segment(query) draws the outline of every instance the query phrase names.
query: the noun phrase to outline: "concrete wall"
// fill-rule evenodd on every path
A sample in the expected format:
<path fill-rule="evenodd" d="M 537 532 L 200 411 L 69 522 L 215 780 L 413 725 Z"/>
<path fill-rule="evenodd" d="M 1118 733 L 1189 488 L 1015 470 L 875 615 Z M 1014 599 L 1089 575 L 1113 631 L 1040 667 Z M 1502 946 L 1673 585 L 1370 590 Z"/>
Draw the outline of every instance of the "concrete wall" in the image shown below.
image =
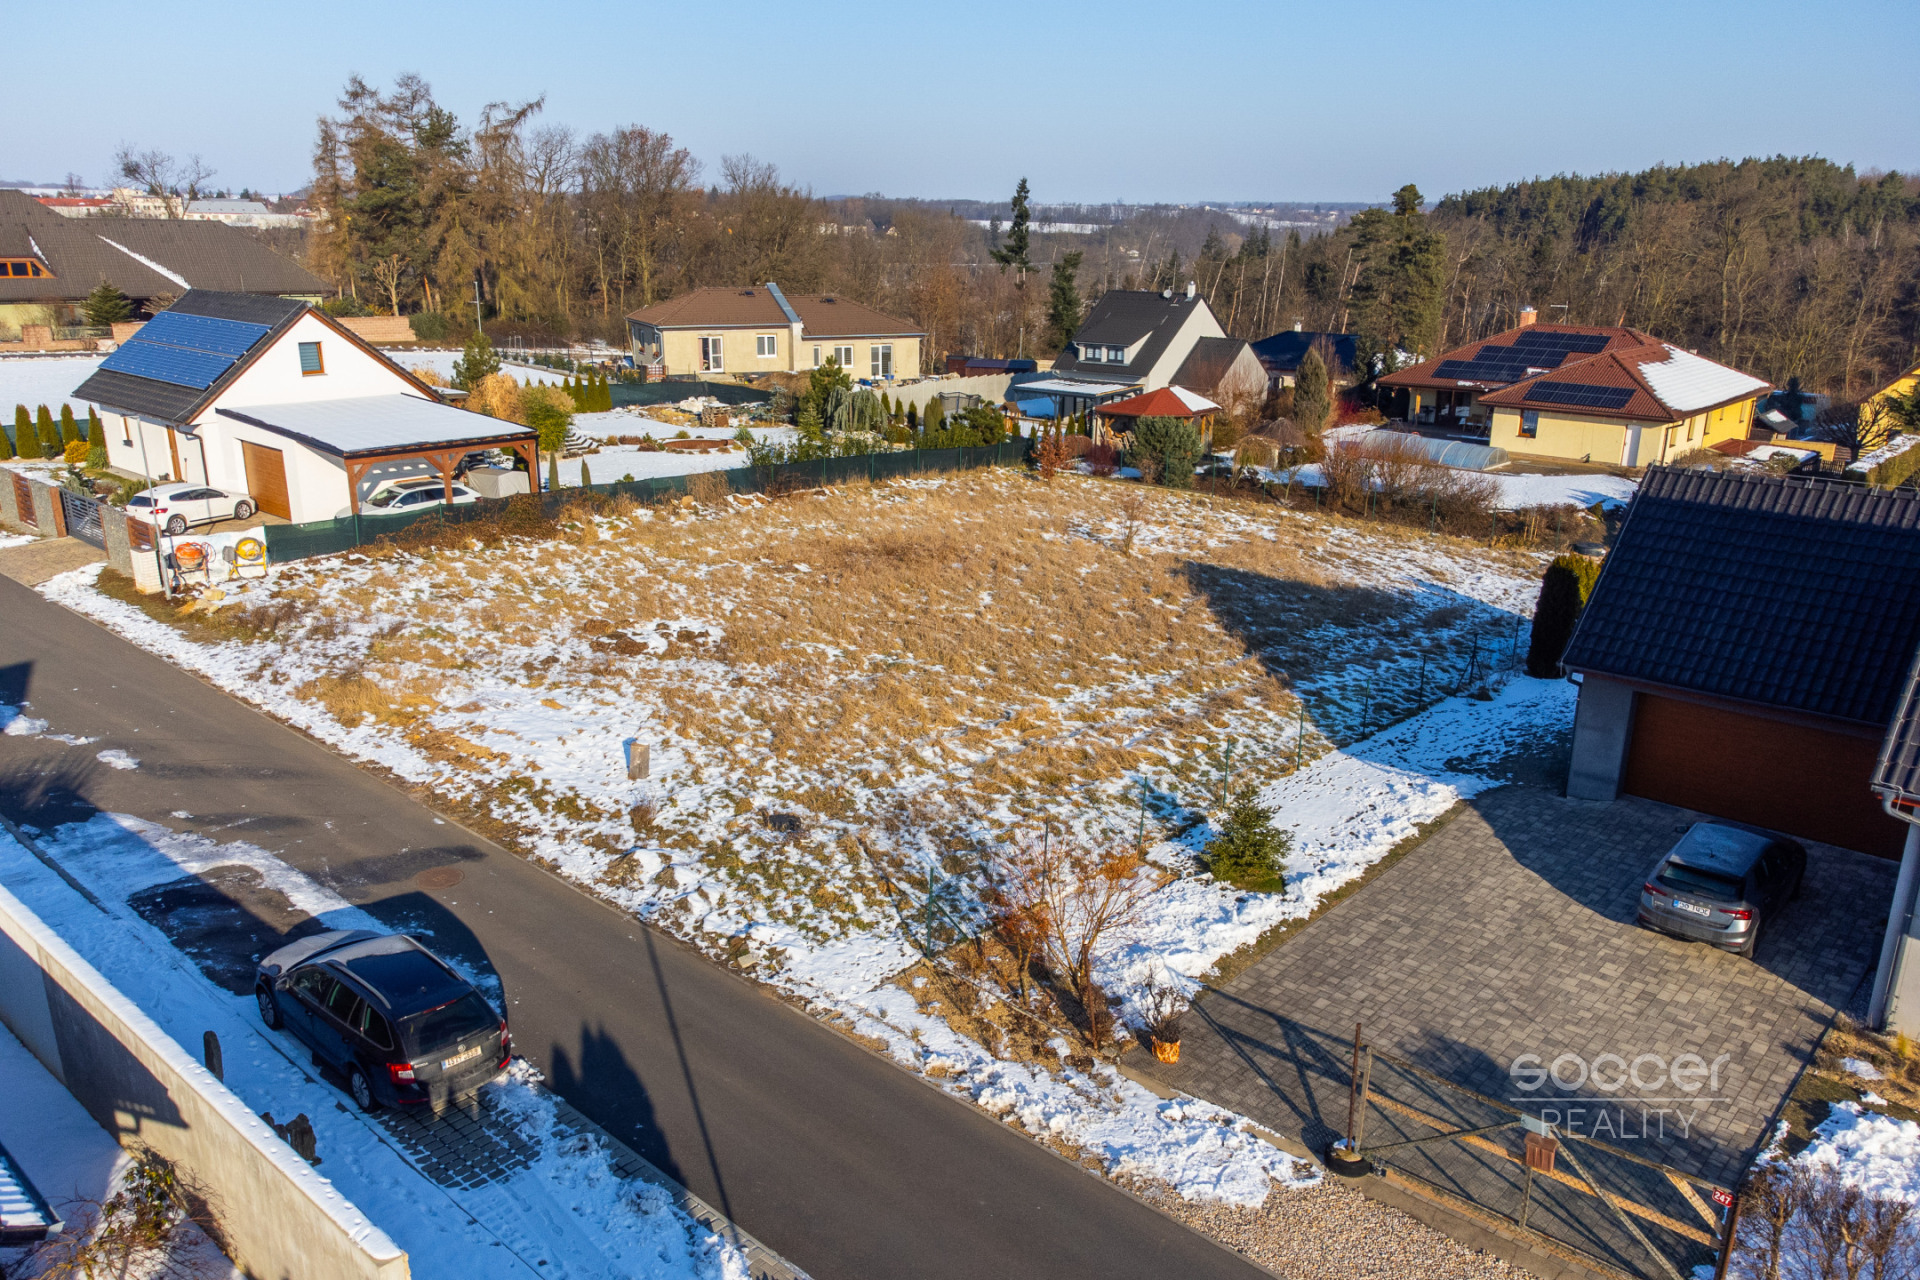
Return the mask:
<path fill-rule="evenodd" d="M 1611 801 L 1619 797 L 1631 739 L 1635 694 L 1629 686 L 1588 674 L 1580 687 L 1567 789 L 1568 798 Z"/>
<path fill-rule="evenodd" d="M 417 341 L 409 320 L 403 316 L 369 316 L 365 317 L 343 317 L 339 319 L 340 325 L 370 344 L 411 343 Z"/>
<path fill-rule="evenodd" d="M 234 1095 L 9 892 L 0 887 L 0 1019 L 122 1146 L 147 1148 L 188 1174 L 207 1194 L 232 1261 L 259 1280 L 402 1280 L 410 1274 L 407 1254 L 300 1158 Z"/>

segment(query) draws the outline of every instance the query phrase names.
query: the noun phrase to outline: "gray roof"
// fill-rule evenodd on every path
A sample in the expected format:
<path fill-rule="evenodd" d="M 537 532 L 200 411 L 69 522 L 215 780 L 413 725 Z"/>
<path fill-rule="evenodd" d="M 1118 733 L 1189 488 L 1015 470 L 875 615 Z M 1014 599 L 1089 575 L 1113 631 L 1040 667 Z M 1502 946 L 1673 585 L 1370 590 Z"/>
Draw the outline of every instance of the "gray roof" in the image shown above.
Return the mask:
<path fill-rule="evenodd" d="M 332 292 L 331 286 L 247 233 L 218 222 L 112 217 L 66 218 L 22 192 L 0 188 L 0 257 L 39 257 L 55 278 L 0 277 L 0 301 L 78 301 L 104 280 L 136 300 L 183 293 L 189 288 L 316 296 Z"/>
<path fill-rule="evenodd" d="M 193 290 L 180 297 L 168 310 L 189 314 L 269 326 L 269 332 L 204 391 L 109 369 L 98 369 L 72 392 L 75 399 L 92 402 L 117 411 L 170 422 L 189 422 L 239 377 L 264 350 L 309 309 L 306 302 L 278 297 Z"/>
<path fill-rule="evenodd" d="M 1128 364 L 1120 365 L 1069 358 L 1065 353 L 1053 365 L 1054 373 L 1078 373 L 1108 380 L 1143 379 L 1162 355 L 1190 313 L 1206 304 L 1199 296 L 1191 299 L 1177 290 L 1170 298 L 1157 291 L 1112 291 L 1102 296 L 1093 306 L 1087 318 L 1073 336 L 1074 350 L 1087 343 L 1127 347 L 1145 338 L 1145 343 Z"/>
<path fill-rule="evenodd" d="M 1199 339 L 1172 378 L 1173 383 L 1192 391 L 1211 396 L 1243 351 L 1252 349 L 1245 340 L 1228 337 L 1204 337 Z"/>
<path fill-rule="evenodd" d="M 1834 482 L 1655 467 L 1647 471 L 1563 660 L 1567 668 L 1877 727 L 1888 724 L 1920 639 L 1920 495 Z"/>
<path fill-rule="evenodd" d="M 216 414 L 294 438 L 326 453 L 344 457 L 413 447 L 470 445 L 479 448 L 533 436 L 533 429 L 405 393 L 310 402 L 218 408 Z"/>
<path fill-rule="evenodd" d="M 1873 790 L 1884 799 L 1910 811 L 1920 808 L 1920 653 L 1916 653 L 1914 664 L 1910 669 L 1891 723 L 1882 745 L 1871 784 Z"/>

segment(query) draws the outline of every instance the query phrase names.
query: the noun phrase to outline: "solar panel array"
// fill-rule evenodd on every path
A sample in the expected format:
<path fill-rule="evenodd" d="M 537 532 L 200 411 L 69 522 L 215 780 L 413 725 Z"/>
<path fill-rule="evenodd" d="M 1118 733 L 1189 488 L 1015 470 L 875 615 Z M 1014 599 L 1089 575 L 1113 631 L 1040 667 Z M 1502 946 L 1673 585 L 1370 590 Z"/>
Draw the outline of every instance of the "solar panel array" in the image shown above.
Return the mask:
<path fill-rule="evenodd" d="M 102 362 L 102 369 L 203 390 L 215 382 L 270 331 L 265 325 L 162 311 Z"/>
<path fill-rule="evenodd" d="M 1544 403 L 1617 410 L 1625 407 L 1633 395 L 1633 388 L 1593 386 L 1550 380 L 1543 380 L 1529 387 L 1524 398 L 1528 403 Z"/>
<path fill-rule="evenodd" d="M 1559 367 L 1571 354 L 1590 355 L 1603 351 L 1610 340 L 1605 334 L 1568 334 L 1529 329 L 1507 344 L 1488 343 L 1482 346 L 1470 361 L 1451 360 L 1442 362 L 1435 371 L 1435 377 L 1487 383 L 1507 384 Z"/>

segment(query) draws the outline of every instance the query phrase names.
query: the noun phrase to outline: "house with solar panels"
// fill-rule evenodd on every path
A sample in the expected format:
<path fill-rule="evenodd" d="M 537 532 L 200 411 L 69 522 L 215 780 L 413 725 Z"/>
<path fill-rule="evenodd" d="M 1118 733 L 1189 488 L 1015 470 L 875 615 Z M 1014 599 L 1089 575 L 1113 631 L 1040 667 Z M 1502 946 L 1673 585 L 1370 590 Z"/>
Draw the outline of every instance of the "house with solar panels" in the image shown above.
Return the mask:
<path fill-rule="evenodd" d="M 1380 378 L 1380 387 L 1407 395 L 1406 421 L 1485 438 L 1488 445 L 1520 457 L 1531 456 L 1636 467 L 1669 461 L 1685 453 L 1748 437 L 1758 397 L 1771 389 L 1765 381 L 1676 347 L 1632 328 L 1525 323 L 1519 327 Z"/>
<path fill-rule="evenodd" d="M 530 483 L 538 487 L 537 438 L 531 428 L 459 409 L 331 318 L 302 300 L 193 289 L 147 323 L 77 388 L 73 395 L 100 407 L 110 467 L 155 481 L 186 481 L 249 496 L 259 511 L 300 524 L 355 513 L 377 485 L 410 475 L 438 476 L 450 501 L 454 473 L 473 451 L 509 450 L 524 458 Z"/>

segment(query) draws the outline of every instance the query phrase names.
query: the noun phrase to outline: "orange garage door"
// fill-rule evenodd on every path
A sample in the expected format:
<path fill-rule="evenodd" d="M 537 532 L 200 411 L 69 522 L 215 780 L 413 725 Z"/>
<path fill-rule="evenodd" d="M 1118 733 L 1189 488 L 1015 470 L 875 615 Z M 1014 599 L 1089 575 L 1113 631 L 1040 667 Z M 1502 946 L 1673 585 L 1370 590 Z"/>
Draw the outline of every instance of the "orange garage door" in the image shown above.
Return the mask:
<path fill-rule="evenodd" d="M 291 516 L 283 451 L 243 441 L 242 448 L 249 493 L 254 502 L 261 511 L 289 520 Z"/>
<path fill-rule="evenodd" d="M 1643 693 L 1637 698 L 1624 786 L 1626 793 L 1891 858 L 1900 854 L 1905 826 L 1884 814 L 1868 786 L 1879 748 L 1878 738 L 1852 736 Z"/>

